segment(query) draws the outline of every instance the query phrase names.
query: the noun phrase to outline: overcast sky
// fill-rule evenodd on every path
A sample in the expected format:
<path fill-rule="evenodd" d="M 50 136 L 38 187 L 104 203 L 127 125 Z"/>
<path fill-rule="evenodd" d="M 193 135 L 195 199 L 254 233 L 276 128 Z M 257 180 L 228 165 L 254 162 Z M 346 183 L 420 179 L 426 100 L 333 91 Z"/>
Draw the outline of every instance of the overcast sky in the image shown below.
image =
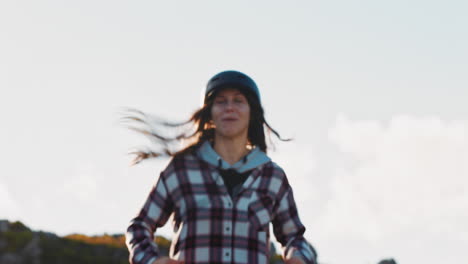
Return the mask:
<path fill-rule="evenodd" d="M 62 235 L 78 232 L 86 234 L 124 233 L 129 221 L 138 211 L 167 160 L 145 162 L 129 168 L 130 156 L 125 154 L 133 147 L 150 143 L 117 123 L 121 107 L 133 107 L 180 122 L 199 107 L 201 93 L 210 76 L 227 69 L 241 70 L 251 76 L 259 85 L 268 122 L 285 137 L 294 137 L 291 143 L 276 142 L 276 151 L 269 153 L 286 171 L 293 186 L 301 217 L 307 228 L 306 237 L 316 246 L 323 264 L 372 264 L 383 258 L 393 257 L 401 264 L 467 263 L 468 259 L 468 142 L 468 1 L 401 0 L 387 1 L 153 1 L 0 1 L 0 219 L 20 220 L 35 230 L 46 230 Z M 160 233 L 170 237 L 170 227 L 162 229 Z"/>

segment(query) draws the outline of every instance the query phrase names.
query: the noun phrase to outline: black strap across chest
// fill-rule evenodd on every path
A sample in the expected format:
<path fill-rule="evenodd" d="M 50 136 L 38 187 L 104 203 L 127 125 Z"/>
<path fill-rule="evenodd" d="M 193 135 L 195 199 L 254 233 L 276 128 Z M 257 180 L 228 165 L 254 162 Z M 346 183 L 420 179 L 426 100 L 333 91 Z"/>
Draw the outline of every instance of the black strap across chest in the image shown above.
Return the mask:
<path fill-rule="evenodd" d="M 235 196 L 238 192 L 249 175 L 250 175 L 251 171 L 248 171 L 241 173 L 238 172 L 233 169 L 226 169 L 228 170 L 219 169 L 219 172 L 223 179 L 225 185 L 231 197 Z"/>

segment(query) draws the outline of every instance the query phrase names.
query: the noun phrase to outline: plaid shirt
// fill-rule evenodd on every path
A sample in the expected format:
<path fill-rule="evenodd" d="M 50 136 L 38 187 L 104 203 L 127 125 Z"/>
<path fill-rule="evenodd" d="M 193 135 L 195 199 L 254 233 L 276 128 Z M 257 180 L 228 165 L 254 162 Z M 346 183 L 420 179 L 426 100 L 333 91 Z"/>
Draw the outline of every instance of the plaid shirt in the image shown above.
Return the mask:
<path fill-rule="evenodd" d="M 172 259 L 182 260 L 186 263 L 236 263 L 263 264 L 268 263 L 269 251 L 269 224 L 272 223 L 275 236 L 282 246 L 284 256 L 299 256 L 307 263 L 316 263 L 316 253 L 303 236 L 305 228 L 299 219 L 291 188 L 284 172 L 279 166 L 270 161 L 254 169 L 243 184 L 243 188 L 237 196 L 231 198 L 216 167 L 191 154 L 183 154 L 173 158 L 152 189 L 146 202 L 136 218 L 132 220 L 126 234 L 126 240 L 130 253 L 130 264 L 148 264 L 160 257 L 157 247 L 153 240 L 155 230 L 165 224 L 172 214 L 175 233 L 169 253 Z"/>

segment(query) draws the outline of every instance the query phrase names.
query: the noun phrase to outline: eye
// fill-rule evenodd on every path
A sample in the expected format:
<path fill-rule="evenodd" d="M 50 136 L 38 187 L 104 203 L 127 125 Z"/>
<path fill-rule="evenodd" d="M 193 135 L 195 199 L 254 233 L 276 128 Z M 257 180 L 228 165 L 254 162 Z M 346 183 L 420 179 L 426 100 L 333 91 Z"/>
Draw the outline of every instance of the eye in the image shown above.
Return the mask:
<path fill-rule="evenodd" d="M 217 99 L 216 99 L 214 103 L 217 104 L 223 104 L 227 101 L 223 98 L 219 98 Z"/>
<path fill-rule="evenodd" d="M 236 97 L 235 99 L 234 97 L 234 102 L 237 103 L 245 103 L 246 102 L 245 98 L 241 97 Z"/>

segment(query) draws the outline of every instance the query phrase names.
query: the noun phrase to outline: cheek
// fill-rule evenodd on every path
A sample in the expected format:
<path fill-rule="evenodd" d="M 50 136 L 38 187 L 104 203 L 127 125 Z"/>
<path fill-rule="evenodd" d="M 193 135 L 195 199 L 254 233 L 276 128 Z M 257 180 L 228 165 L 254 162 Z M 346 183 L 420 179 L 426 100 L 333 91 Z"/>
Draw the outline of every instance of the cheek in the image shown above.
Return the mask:
<path fill-rule="evenodd" d="M 248 106 L 244 108 L 242 112 L 244 116 L 247 116 L 245 117 L 250 118 L 251 113 L 250 111 L 250 107 Z"/>
<path fill-rule="evenodd" d="M 251 114 L 250 111 L 247 111 L 243 112 L 243 117 L 246 123 L 249 123 L 251 118 Z"/>
<path fill-rule="evenodd" d="M 211 109 L 210 116 L 211 119 L 215 119 L 218 115 L 219 116 L 220 111 L 219 110 L 217 107 L 213 106 Z"/>

